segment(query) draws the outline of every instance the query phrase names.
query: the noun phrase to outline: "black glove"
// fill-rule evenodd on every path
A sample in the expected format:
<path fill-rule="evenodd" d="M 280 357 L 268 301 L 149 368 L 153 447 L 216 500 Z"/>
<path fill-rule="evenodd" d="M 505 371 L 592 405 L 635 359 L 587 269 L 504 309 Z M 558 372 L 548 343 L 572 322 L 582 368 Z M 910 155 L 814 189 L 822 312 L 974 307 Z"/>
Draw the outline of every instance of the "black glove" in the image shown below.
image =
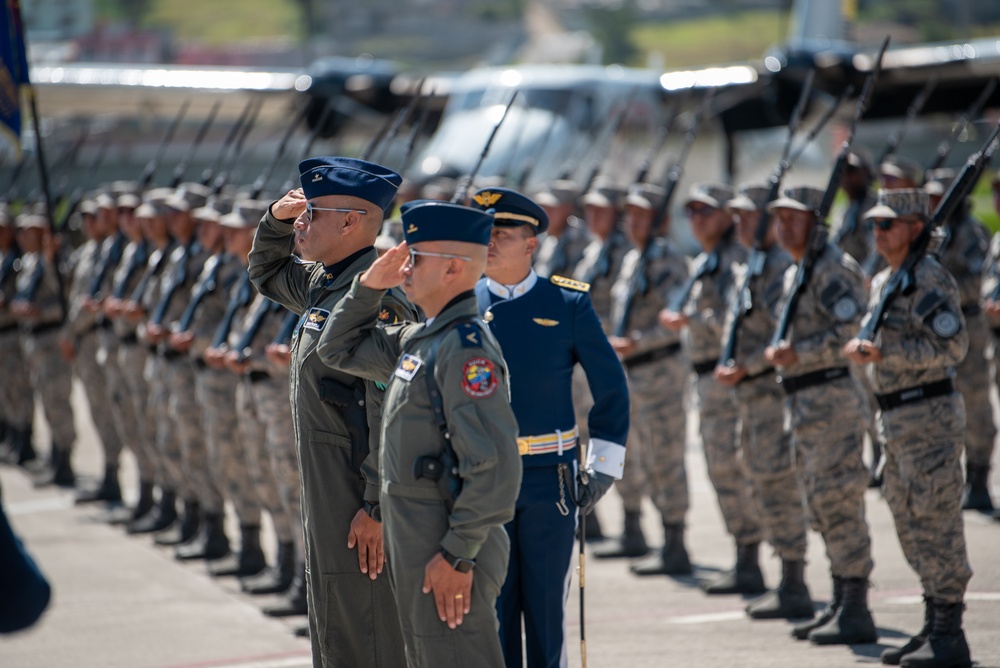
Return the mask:
<path fill-rule="evenodd" d="M 589 514 L 602 496 L 610 490 L 616 479 L 611 476 L 590 470 L 581 470 L 577 475 L 578 495 L 578 506 L 582 515 Z"/>

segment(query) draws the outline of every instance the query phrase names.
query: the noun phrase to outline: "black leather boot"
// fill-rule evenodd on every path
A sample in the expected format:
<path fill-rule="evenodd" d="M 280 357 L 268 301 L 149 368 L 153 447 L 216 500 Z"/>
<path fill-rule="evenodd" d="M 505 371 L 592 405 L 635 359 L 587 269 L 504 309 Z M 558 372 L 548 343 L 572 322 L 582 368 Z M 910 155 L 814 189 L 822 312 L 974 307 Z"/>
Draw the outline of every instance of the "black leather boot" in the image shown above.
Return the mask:
<path fill-rule="evenodd" d="M 78 491 L 74 501 L 76 505 L 80 505 L 98 502 L 120 502 L 122 498 L 117 466 L 107 466 L 105 469 L 104 478 L 99 486 L 92 488 Z"/>
<path fill-rule="evenodd" d="M 684 524 L 664 524 L 664 546 L 659 552 L 646 559 L 631 565 L 630 569 L 632 573 L 639 576 L 660 575 L 668 575 L 675 576 L 690 575 L 693 571 L 684 543 Z"/>
<path fill-rule="evenodd" d="M 161 489 L 159 502 L 152 510 L 127 525 L 126 532 L 132 534 L 151 533 L 161 531 L 169 527 L 179 519 L 176 510 L 176 495 L 173 490 Z"/>
<path fill-rule="evenodd" d="M 814 612 L 811 597 L 804 579 L 804 561 L 799 560 L 795 561 L 783 560 L 782 565 L 782 579 L 777 589 L 767 593 L 747 606 L 746 611 L 751 618 L 758 619 L 788 619 L 813 618 Z"/>
<path fill-rule="evenodd" d="M 238 576 L 243 577 L 256 575 L 266 568 L 267 564 L 260 544 L 259 535 L 260 529 L 259 525 L 241 525 L 241 545 L 239 554 L 208 562 L 208 573 L 214 577 Z"/>
<path fill-rule="evenodd" d="M 823 626 L 836 616 L 842 604 L 843 598 L 843 580 L 836 576 L 832 576 L 832 597 L 826 608 L 820 613 L 820 616 L 810 621 L 794 626 L 792 632 L 792 636 L 799 640 L 805 640 L 809 638 L 809 633 L 814 630 Z"/>
<path fill-rule="evenodd" d="M 925 641 L 930 634 L 934 619 L 934 604 L 933 599 L 925 595 L 924 598 L 924 622 L 922 627 L 918 633 L 912 637 L 901 648 L 890 648 L 883 651 L 880 658 L 883 664 L 890 665 L 899 665 L 903 657 L 915 651 L 922 646 Z"/>
<path fill-rule="evenodd" d="M 197 532 L 200 524 L 200 506 L 199 501 L 184 499 L 184 507 L 183 520 L 178 524 L 163 530 L 154 538 L 155 544 L 163 546 L 172 546 L 181 544 L 192 539 Z"/>
<path fill-rule="evenodd" d="M 65 447 L 53 444 L 49 462 L 32 473 L 33 486 L 37 488 L 53 485 L 64 488 L 71 488 L 75 486 L 76 477 L 70 462 L 70 453 Z"/>
<path fill-rule="evenodd" d="M 585 537 L 586 542 L 603 542 L 605 538 L 599 519 L 593 508 L 586 516 L 585 529 Z"/>
<path fill-rule="evenodd" d="M 307 594 L 304 566 L 297 571 L 291 586 L 279 602 L 275 604 L 262 609 L 263 614 L 272 617 L 284 617 L 308 614 Z"/>
<path fill-rule="evenodd" d="M 204 513 L 202 517 L 199 530 L 191 540 L 177 546 L 174 557 L 179 560 L 185 560 L 204 559 L 208 560 L 221 559 L 230 553 L 230 546 L 228 538 L 224 531 L 224 522 L 222 513 Z"/>
<path fill-rule="evenodd" d="M 280 593 L 289 589 L 296 573 L 295 554 L 294 544 L 290 542 L 280 542 L 278 545 L 276 563 L 256 576 L 242 579 L 240 585 L 243 592 L 253 595 L 259 595 Z"/>
<path fill-rule="evenodd" d="M 12 436 L 12 444 L 18 455 L 16 462 L 17 465 L 23 467 L 37 461 L 37 455 L 33 445 L 33 433 L 30 423 L 26 428 L 19 429 L 15 429 Z"/>
<path fill-rule="evenodd" d="M 988 478 L 991 467 L 966 463 L 966 482 L 963 490 L 962 505 L 962 510 L 975 510 L 990 513 L 995 509 L 991 499 L 988 486 Z"/>
<path fill-rule="evenodd" d="M 649 548 L 641 528 L 641 512 L 626 511 L 624 519 L 624 532 L 621 538 L 615 539 L 604 545 L 598 546 L 591 551 L 595 558 L 601 559 L 612 558 L 640 557 L 649 553 Z M 590 523 L 592 516 L 588 516 L 588 524 Z"/>
<path fill-rule="evenodd" d="M 737 545 L 736 567 L 714 581 L 706 584 L 703 588 L 706 593 L 712 595 L 737 594 L 761 594 L 767 590 L 759 564 L 759 542 L 743 545 Z"/>
<path fill-rule="evenodd" d="M 903 657 L 900 665 L 906 668 L 966 668 L 972 666 L 970 651 L 962 626 L 963 603 L 948 603 L 935 599 L 934 606 L 934 618 L 929 635 L 919 648 Z"/>
<path fill-rule="evenodd" d="M 827 645 L 842 644 L 847 645 L 876 643 L 879 636 L 867 602 L 869 582 L 864 578 L 845 578 L 842 580 L 843 600 L 840 609 L 826 624 L 812 631 L 808 637 L 811 642 L 818 645 Z"/>

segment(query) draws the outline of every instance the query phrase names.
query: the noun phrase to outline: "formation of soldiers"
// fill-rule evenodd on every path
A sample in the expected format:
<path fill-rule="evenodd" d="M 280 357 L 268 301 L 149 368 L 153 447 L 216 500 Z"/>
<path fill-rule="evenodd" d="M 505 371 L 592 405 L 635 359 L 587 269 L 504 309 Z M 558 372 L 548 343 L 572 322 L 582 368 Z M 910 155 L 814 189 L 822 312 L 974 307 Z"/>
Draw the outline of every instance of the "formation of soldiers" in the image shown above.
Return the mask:
<path fill-rule="evenodd" d="M 682 202 L 701 254 L 690 260 L 668 238 L 673 189 L 645 180 L 624 184 L 600 177 L 588 185 L 554 179 L 529 197 L 483 179 L 469 204 L 432 207 L 427 200 L 455 200 L 459 184 L 444 179 L 406 190 L 393 171 L 359 160 L 314 157 L 300 164 L 302 187 L 273 203 L 196 183 L 145 190 L 136 182 L 116 182 L 98 188 L 73 213 L 86 239 L 77 248 L 64 248 L 45 215 L 27 205 L 16 214 L 0 206 L 0 367 L 7 374 L 0 403 L 4 462 L 22 466 L 39 486 L 76 487 L 73 375 L 99 435 L 105 470 L 98 486 L 76 489 L 78 503 L 107 502 L 109 520 L 174 549 L 177 560 L 205 560 L 212 575 L 239 577 L 248 594 L 283 593 L 267 615 L 309 614 L 315 665 L 440 665 L 436 621 L 410 594 L 454 584 L 403 567 L 389 584 L 380 578 L 386 552 L 404 565 L 410 557 L 389 535 L 383 548 L 381 503 L 391 485 L 381 475 L 409 475 L 416 462 L 379 449 L 405 439 L 397 423 L 380 434 L 382 401 L 407 406 L 407 396 L 376 378 L 412 380 L 435 349 L 405 347 L 421 328 L 392 327 L 421 319 L 420 306 L 391 281 L 371 278 L 377 250 L 412 274 L 420 254 L 461 264 L 478 256 L 410 249 L 407 261 L 399 243 L 461 243 L 489 247 L 473 328 L 474 365 L 460 377 L 466 397 L 510 400 L 521 458 L 520 497 L 495 497 L 492 530 L 442 542 L 447 568 L 466 575 L 476 566 L 497 588 L 447 590 L 456 599 L 498 606 L 499 618 L 476 611 L 465 627 L 471 638 L 498 622 L 506 665 L 522 665 L 521 614 L 527 628 L 527 665 L 566 658 L 562 614 L 568 563 L 543 572 L 552 592 L 509 591 L 528 563 L 551 551 L 567 563 L 578 509 L 581 519 L 613 481 L 624 502 L 624 535 L 608 539 L 592 514 L 586 521 L 587 539 L 599 540 L 596 557 L 632 557 L 636 576 L 690 575 L 694 570 L 685 540 L 687 396 L 697 406 L 704 455 L 726 528 L 734 540 L 735 567 L 704 586 L 707 595 L 762 594 L 746 607 L 749 618 L 798 621 L 792 636 L 818 644 L 870 643 L 878 638 L 866 597 L 873 566 L 863 491 L 883 485 L 905 556 L 922 581 L 926 624 L 902 647 L 882 654 L 890 666 L 971 666 L 961 624 L 965 588 L 970 577 L 960 509 L 994 512 L 988 481 L 996 431 L 988 394 L 1000 375 L 1000 234 L 992 239 L 967 200 L 952 193 L 968 170 L 928 169 L 895 154 L 876 167 L 861 149 L 844 154 L 831 183 L 776 190 L 772 183 L 697 183 Z M 559 318 L 534 317 L 546 333 L 527 341 L 503 328 L 539 281 L 595 317 L 596 340 L 574 342 L 566 364 L 554 364 L 545 336 L 560 337 Z M 816 618 L 804 572 L 808 527 L 824 540 L 834 596 Z M 542 415 L 517 374 L 557 375 L 572 390 L 572 410 Z M 374 309 L 376 330 L 397 338 L 388 353 L 354 359 L 345 321 Z M 396 498 L 389 529 L 417 545 L 427 528 Z M 123 508 L 119 468 L 124 448 L 136 457 L 139 495 L 135 506 Z M 345 216 L 333 262 L 317 251 L 324 239 L 312 217 Z M 782 561 L 781 583 L 769 591 L 760 569 L 759 545 L 766 540 Z M 663 547 L 652 551 L 640 526 L 646 497 L 661 515 Z M 418 440 L 438 438 L 417 394 L 409 406 Z M 277 563 L 267 564 L 260 535 L 262 513 L 270 515 L 277 541 Z M 529 258 L 523 275 L 497 265 L 508 242 Z M 47 450 L 35 441 L 32 418 L 37 400 L 52 431 Z M 849 200 L 840 220 L 827 230 L 829 194 L 841 189 Z M 592 475 L 592 499 L 566 493 L 579 467 Z M 437 606 L 444 628 L 462 629 L 461 605 Z M 924 251 L 934 212 L 943 200 L 953 206 Z M 612 372 L 587 369 L 608 347 L 620 362 Z M 481 432 L 473 401 L 454 428 Z M 510 570 L 494 528 L 505 523 L 512 543 Z M 240 528 L 238 547 L 223 521 L 228 500 Z M 475 230 L 475 238 L 451 231 L 432 234 L 451 219 Z M 511 416 L 494 414 L 496 445 L 506 437 Z M 402 225 L 370 214 L 402 205 Z M 532 499 L 546 499 L 549 518 L 529 514 Z M 1000 214 L 1000 176 L 991 182 Z"/>

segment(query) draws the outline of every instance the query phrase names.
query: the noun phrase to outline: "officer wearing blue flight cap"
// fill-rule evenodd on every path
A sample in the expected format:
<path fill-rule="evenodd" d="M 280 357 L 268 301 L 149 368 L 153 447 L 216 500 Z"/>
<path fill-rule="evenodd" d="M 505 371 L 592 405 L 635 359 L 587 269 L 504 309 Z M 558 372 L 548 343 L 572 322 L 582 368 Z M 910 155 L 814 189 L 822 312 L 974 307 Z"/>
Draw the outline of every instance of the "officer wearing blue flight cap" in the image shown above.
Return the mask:
<path fill-rule="evenodd" d="M 507 666 L 522 666 L 522 616 L 525 630 L 527 663 L 528 667 L 566 665 L 565 610 L 578 510 L 586 513 L 622 474 L 629 423 L 629 400 L 626 376 L 590 300 L 587 284 L 561 277 L 541 278 L 532 270 L 532 258 L 538 244 L 537 234 L 545 232 L 549 221 L 542 207 L 521 193 L 502 187 L 475 192 L 473 204 L 495 216 L 485 276 L 477 285 L 476 292 L 480 313 L 500 342 L 511 373 L 511 402 L 520 430 L 518 444 L 524 471 L 514 519 L 506 525 L 512 547 L 510 565 L 498 604 L 501 639 Z M 572 375 L 575 364 L 581 363 L 595 401 L 588 417 L 590 444 L 579 444 L 572 394 Z M 590 484 L 579 485 L 578 472 L 581 461 Z"/>
<path fill-rule="evenodd" d="M 314 666 L 403 666 L 404 646 L 384 558 L 379 492 L 378 437 L 384 386 L 329 368 L 315 352 L 332 310 L 348 291 L 354 277 L 369 267 L 378 256 L 373 244 L 402 179 L 398 174 L 380 165 L 352 158 L 318 157 L 302 161 L 299 166 L 301 186 L 272 204 L 260 222 L 249 258 L 249 276 L 261 293 L 301 316 L 294 334 L 290 367 L 290 394 L 301 473 L 307 568 L 308 607 Z M 399 290 L 386 292 L 371 325 L 381 326 L 415 318 L 417 313 Z M 292 254 L 297 244 L 302 259 Z"/>
<path fill-rule="evenodd" d="M 382 429 L 382 504 L 387 546 L 409 668 L 503 667 L 504 661 L 497 629 L 496 599 L 507 571 L 511 544 L 502 525 L 512 519 L 521 481 L 521 460 L 517 448 L 518 425 L 510 405 L 509 374 L 498 343 L 478 315 L 474 287 L 486 268 L 493 216 L 477 209 L 451 203 L 422 201 L 405 206 L 401 217 L 406 242 L 389 250 L 359 277 L 334 311 L 319 343 L 319 356 L 333 368 L 372 379 L 388 380 Z M 372 325 L 384 292 L 399 287 L 428 315 L 427 322 L 377 328 Z"/>

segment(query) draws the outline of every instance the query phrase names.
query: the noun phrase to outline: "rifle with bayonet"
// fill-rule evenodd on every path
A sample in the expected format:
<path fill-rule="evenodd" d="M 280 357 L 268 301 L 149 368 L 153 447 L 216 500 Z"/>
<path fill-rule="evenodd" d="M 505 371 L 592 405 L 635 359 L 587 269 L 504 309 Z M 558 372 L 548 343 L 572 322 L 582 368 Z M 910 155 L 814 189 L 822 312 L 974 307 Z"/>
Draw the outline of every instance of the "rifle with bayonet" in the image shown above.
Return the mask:
<path fill-rule="evenodd" d="M 163 157 L 187 111 L 190 105 L 190 99 L 184 101 L 175 117 L 171 123 L 162 139 L 155 155 L 146 166 L 142 174 L 139 179 L 140 190 L 144 190 L 149 187 Z"/>
<path fill-rule="evenodd" d="M 805 254 L 796 267 L 792 288 L 782 308 L 774 334 L 770 345 L 777 347 L 783 344 L 787 336 L 796 313 L 799 300 L 809 283 L 815 262 L 823 250 L 825 241 L 818 228 L 824 226 L 840 183 L 859 124 L 870 104 L 874 89 L 881 71 L 883 57 L 890 41 L 888 36 L 883 43 L 872 70 L 867 77 L 855 107 L 855 112 L 843 143 L 835 161 L 814 226 L 810 233 Z"/>
<path fill-rule="evenodd" d="M 263 105 L 263 100 L 260 100 L 246 119 L 235 142 L 232 154 L 229 159 L 225 169 L 217 176 L 213 184 L 213 193 L 217 195 L 225 188 L 229 181 L 231 169 L 238 163 L 244 147 L 247 137 L 253 129 L 260 111 Z"/>
<path fill-rule="evenodd" d="M 328 100 L 324 105 L 317 123 L 312 129 L 308 138 L 300 152 L 300 155 L 308 157 L 309 154 L 322 129 L 333 111 L 333 107 Z M 295 182 L 298 177 L 298 168 L 293 170 L 290 178 L 282 185 L 280 192 L 287 193 L 295 188 Z"/>
<path fill-rule="evenodd" d="M 638 92 L 638 85 L 630 91 L 623 104 L 610 119 L 605 133 L 599 134 L 595 143 L 598 148 L 590 162 L 590 168 L 580 190 L 581 195 L 586 194 L 597 179 L 601 172 L 608 162 L 605 155 L 605 151 L 619 131 Z"/>
<path fill-rule="evenodd" d="M 767 251 L 764 245 L 771 225 L 771 213 L 766 204 L 760 211 L 752 247 L 748 256 L 746 268 L 741 281 L 736 290 L 732 303 L 732 317 L 724 338 L 719 364 L 723 366 L 735 366 L 736 360 L 738 339 L 741 323 L 753 308 L 751 284 L 762 275 L 765 267 Z M 802 116 L 811 94 L 816 70 L 810 70 L 788 125 L 788 135 L 780 160 L 769 180 L 769 191 L 765 202 L 770 203 L 778 198 L 783 178 L 790 165 L 789 158 L 790 150 Z"/>
<path fill-rule="evenodd" d="M 824 113 L 807 133 L 795 151 L 793 151 L 789 159 L 789 164 L 794 165 L 805 150 L 816 138 L 845 102 L 856 90 L 853 84 L 849 84 L 841 93 L 836 100 Z"/>
<path fill-rule="evenodd" d="M 400 174 L 405 174 L 408 169 L 410 159 L 415 149 L 416 144 L 430 117 L 431 103 L 434 96 L 434 90 L 432 85 L 429 89 L 422 108 L 416 122 L 412 125 L 411 130 L 405 145 L 406 146 L 399 170 Z"/>
<path fill-rule="evenodd" d="M 232 144 L 246 123 L 258 101 L 255 97 L 250 97 L 234 124 L 230 128 L 217 154 L 210 165 L 203 171 L 200 182 L 202 186 L 207 186 L 211 183 L 217 169 L 224 160 Z"/>
<path fill-rule="evenodd" d="M 380 162 L 384 157 L 389 145 L 394 141 L 403 126 L 408 122 L 412 122 L 412 116 L 416 109 L 421 93 L 425 79 L 421 77 L 416 86 L 416 93 L 405 106 L 399 110 L 392 124 L 382 140 L 377 143 L 377 150 L 373 150 L 368 154 L 372 156 L 370 159 L 375 162 Z"/>
<path fill-rule="evenodd" d="M 500 128 L 506 119 L 510 109 L 517 98 L 519 91 L 515 89 L 512 93 L 501 117 L 491 132 L 485 144 L 483 149 L 470 173 L 462 178 L 451 201 L 453 203 L 457 203 L 464 204 L 468 196 L 468 192 L 484 161 Z"/>
<path fill-rule="evenodd" d="M 901 123 L 890 136 L 886 146 L 878 158 L 876 166 L 883 164 L 888 158 L 896 153 L 899 145 L 917 116 L 923 109 L 938 83 L 938 77 L 932 75 L 921 90 L 908 106 L 906 115 Z"/>
<path fill-rule="evenodd" d="M 264 190 L 273 173 L 274 170 L 280 160 L 284 155 L 292 135 L 301 123 L 305 120 L 308 109 L 308 105 L 302 105 L 301 109 L 296 115 L 287 128 L 271 161 L 262 173 L 253 183 L 249 199 L 256 200 Z"/>
<path fill-rule="evenodd" d="M 243 330 L 237 343 L 233 349 L 236 353 L 238 362 L 243 363 L 252 356 L 252 351 L 251 344 L 262 326 L 270 314 L 283 310 L 281 304 L 274 301 L 268 300 L 267 303 L 256 312 L 251 320 L 245 325 Z"/>
<path fill-rule="evenodd" d="M 91 161 L 86 168 L 85 175 L 91 176 L 97 174 L 97 170 L 103 162 L 107 154 L 111 141 L 111 137 L 112 133 L 108 132 Z M 78 186 L 73 192 L 60 223 L 59 229 L 65 229 L 70 218 L 82 202 L 84 198 L 85 192 L 82 186 Z"/>
<path fill-rule="evenodd" d="M 559 124 L 559 120 L 564 117 L 571 96 L 567 95 L 560 104 L 556 112 L 552 117 L 538 144 L 538 151 L 533 151 L 525 159 L 520 173 L 516 181 L 516 189 L 520 191 L 524 189 L 528 182 L 538 163 L 538 157 L 543 156 L 548 154 L 548 146 L 555 128 Z"/>
<path fill-rule="evenodd" d="M 636 184 L 645 183 L 653 164 L 665 145 L 674 124 L 679 118 L 681 109 L 687 97 L 689 91 L 676 97 L 664 121 L 658 128 L 656 137 L 653 143 L 644 154 L 640 162 L 636 175 L 631 181 Z"/>
<path fill-rule="evenodd" d="M 898 296 L 912 293 L 916 288 L 916 266 L 926 254 L 933 230 L 943 222 L 949 220 L 959 206 L 969 195 L 988 165 L 997 147 L 997 140 L 1000 135 L 1000 122 L 993 129 L 981 149 L 968 158 L 965 164 L 916 238 L 911 243 L 909 252 L 899 269 L 890 276 L 884 285 L 881 296 L 857 335 L 860 340 L 873 341 L 884 320 L 890 306 Z"/>
<path fill-rule="evenodd" d="M 990 97 L 997 87 L 997 78 L 991 78 L 978 97 L 960 117 L 953 128 L 949 138 L 941 142 L 937 149 L 935 157 L 927 164 L 927 170 L 932 170 L 940 168 L 949 156 L 957 140 L 962 137 L 971 122 L 975 121 L 981 114 Z"/>
<path fill-rule="evenodd" d="M 223 100 L 220 97 L 212 106 L 208 115 L 205 119 L 200 127 L 192 144 L 190 145 L 186 154 L 180 163 L 174 169 L 171 180 L 170 187 L 175 189 L 182 182 L 190 163 L 204 139 L 215 118 Z"/>

